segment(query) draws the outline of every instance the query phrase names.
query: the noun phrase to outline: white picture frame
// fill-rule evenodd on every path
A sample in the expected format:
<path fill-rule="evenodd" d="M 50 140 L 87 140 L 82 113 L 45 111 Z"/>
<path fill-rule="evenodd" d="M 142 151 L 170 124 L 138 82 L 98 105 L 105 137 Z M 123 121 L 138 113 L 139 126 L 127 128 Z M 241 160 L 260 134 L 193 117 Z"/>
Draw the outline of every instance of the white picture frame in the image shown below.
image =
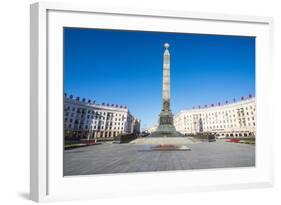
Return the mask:
<path fill-rule="evenodd" d="M 166 11 L 112 8 L 98 8 L 93 5 L 62 3 L 44 3 L 31 4 L 30 21 L 30 75 L 31 79 L 30 86 L 30 117 L 31 121 L 30 134 L 30 198 L 36 202 L 45 201 L 82 199 L 91 199 L 107 197 L 152 194 L 175 193 L 194 191 L 219 190 L 258 187 L 268 187 L 273 186 L 273 138 L 274 134 L 271 128 L 272 115 L 272 85 L 271 80 L 273 76 L 272 58 L 273 38 L 273 19 L 269 17 L 248 16 L 177 11 Z M 62 37 L 61 33 L 64 26 L 140 30 L 182 32 L 212 34 L 256 36 L 256 90 L 257 110 L 256 167 L 249 168 L 175 171 L 148 173 L 122 174 L 64 177 L 62 171 L 62 161 L 63 141 L 62 132 L 62 108 L 63 84 Z"/>

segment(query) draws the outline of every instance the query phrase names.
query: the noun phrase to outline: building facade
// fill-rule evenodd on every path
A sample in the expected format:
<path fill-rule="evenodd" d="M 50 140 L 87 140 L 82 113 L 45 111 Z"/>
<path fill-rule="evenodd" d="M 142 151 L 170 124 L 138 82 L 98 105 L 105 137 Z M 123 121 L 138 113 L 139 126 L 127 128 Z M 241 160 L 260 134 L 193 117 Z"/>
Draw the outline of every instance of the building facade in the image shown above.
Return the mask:
<path fill-rule="evenodd" d="M 147 133 L 152 133 L 156 131 L 158 127 L 158 125 L 154 125 L 150 127 L 145 130 Z"/>
<path fill-rule="evenodd" d="M 90 100 L 82 99 L 81 101 L 79 97 L 73 98 L 73 96 L 67 96 L 65 93 L 64 100 L 64 133 L 65 139 L 107 139 L 109 140 L 121 134 L 136 134 L 140 132 L 140 121 L 131 114 L 126 106 L 120 106 L 112 104 L 97 104 Z"/>
<path fill-rule="evenodd" d="M 223 105 L 218 104 L 217 106 L 212 105 L 211 107 L 198 108 L 194 109 L 182 110 L 174 117 L 174 121 L 176 129 L 183 134 L 187 135 L 191 135 L 201 133 L 212 133 L 221 138 L 234 137 L 254 137 L 256 133 L 256 107 L 255 98 L 251 97 L 245 100 L 242 98 L 240 102 L 227 103 L 227 102 Z"/>

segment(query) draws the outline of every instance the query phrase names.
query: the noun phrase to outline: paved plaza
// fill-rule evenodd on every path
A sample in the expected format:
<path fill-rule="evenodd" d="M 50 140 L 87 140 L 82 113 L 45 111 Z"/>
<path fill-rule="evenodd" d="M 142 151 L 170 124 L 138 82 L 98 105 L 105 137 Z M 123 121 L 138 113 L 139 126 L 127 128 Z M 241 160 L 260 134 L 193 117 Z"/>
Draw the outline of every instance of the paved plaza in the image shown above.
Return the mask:
<path fill-rule="evenodd" d="M 201 143 L 187 144 L 193 151 L 151 151 L 148 145 L 122 144 L 115 144 L 107 143 L 64 151 L 64 176 L 79 175 L 103 174 L 118 173 L 145 172 L 158 171 L 185 170 L 196 169 L 219 168 L 244 167 L 255 166 L 255 146 L 245 144 L 218 142 L 203 142 Z"/>

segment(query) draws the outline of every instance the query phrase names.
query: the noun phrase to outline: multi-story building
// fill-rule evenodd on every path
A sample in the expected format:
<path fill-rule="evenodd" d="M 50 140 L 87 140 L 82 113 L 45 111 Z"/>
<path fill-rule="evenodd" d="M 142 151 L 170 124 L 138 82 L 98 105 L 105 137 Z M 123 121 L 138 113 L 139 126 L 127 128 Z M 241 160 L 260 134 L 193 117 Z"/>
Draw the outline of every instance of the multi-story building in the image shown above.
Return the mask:
<path fill-rule="evenodd" d="M 146 128 L 146 132 L 151 133 L 156 131 L 158 126 L 159 125 L 154 125 L 152 126 L 147 129 Z"/>
<path fill-rule="evenodd" d="M 83 138 L 88 139 L 99 139 L 103 138 L 112 139 L 116 136 L 122 134 L 140 133 L 140 120 L 136 119 L 130 112 L 126 106 L 101 103 L 103 104 L 96 104 L 94 101 L 83 99 L 81 101 L 79 97 L 74 98 L 72 95 L 68 96 L 65 93 L 64 100 L 64 131 L 65 139 L 79 139 Z"/>
<path fill-rule="evenodd" d="M 255 98 L 249 96 L 248 99 L 241 98 L 241 101 L 237 102 L 230 103 L 226 102 L 223 106 L 219 103 L 216 107 L 213 104 L 209 107 L 206 106 L 202 108 L 199 107 L 195 109 L 181 110 L 174 118 L 174 123 L 177 130 L 183 134 L 188 135 L 196 134 L 201 133 L 212 133 L 219 137 L 254 137 L 256 132 L 256 107 Z"/>

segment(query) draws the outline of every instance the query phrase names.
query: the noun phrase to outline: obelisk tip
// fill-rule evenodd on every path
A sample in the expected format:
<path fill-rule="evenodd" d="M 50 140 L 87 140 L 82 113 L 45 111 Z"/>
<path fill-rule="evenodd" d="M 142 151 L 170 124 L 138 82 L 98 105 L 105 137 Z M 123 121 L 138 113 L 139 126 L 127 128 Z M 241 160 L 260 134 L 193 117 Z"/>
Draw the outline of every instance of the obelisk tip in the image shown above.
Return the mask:
<path fill-rule="evenodd" d="M 165 43 L 164 46 L 167 50 L 170 46 L 168 43 Z"/>

